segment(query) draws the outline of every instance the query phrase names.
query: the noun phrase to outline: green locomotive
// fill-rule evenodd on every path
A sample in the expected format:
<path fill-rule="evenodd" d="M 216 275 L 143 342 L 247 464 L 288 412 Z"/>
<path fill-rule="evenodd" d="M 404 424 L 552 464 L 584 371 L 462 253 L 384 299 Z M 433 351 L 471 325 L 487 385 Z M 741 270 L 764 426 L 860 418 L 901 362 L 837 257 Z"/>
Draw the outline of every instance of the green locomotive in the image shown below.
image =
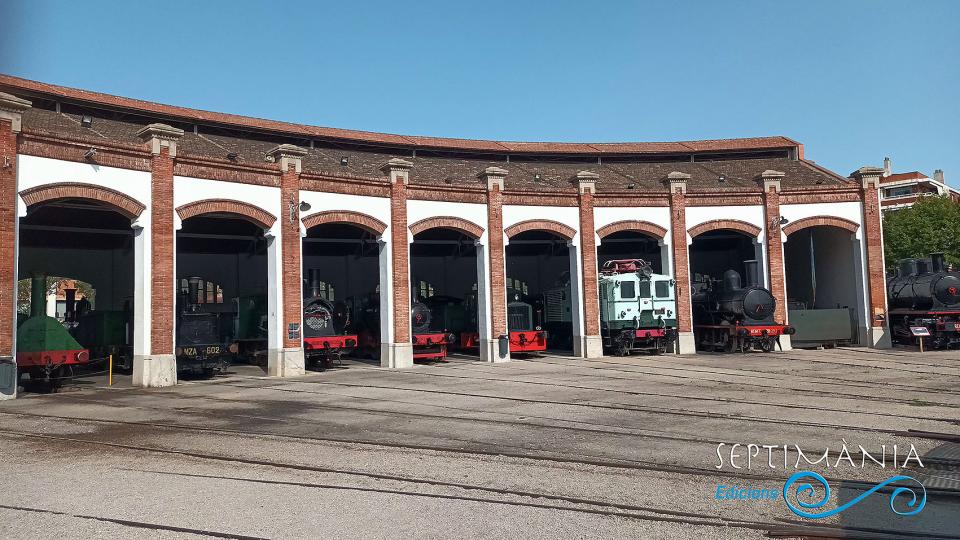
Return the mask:
<path fill-rule="evenodd" d="M 655 354 L 662 354 L 673 345 L 676 338 L 677 312 L 674 280 L 667 275 L 653 273 L 650 263 L 640 259 L 611 260 L 604 264 L 598 279 L 599 285 L 601 332 L 604 348 L 619 356 L 625 356 L 635 351 L 645 351 Z"/>

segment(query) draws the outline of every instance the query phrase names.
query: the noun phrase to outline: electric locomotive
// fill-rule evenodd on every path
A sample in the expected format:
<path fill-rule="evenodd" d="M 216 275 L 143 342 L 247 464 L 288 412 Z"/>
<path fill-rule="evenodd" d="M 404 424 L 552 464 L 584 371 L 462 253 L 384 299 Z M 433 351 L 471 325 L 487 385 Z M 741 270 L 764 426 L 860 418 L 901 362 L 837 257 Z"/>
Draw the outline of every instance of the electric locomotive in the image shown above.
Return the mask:
<path fill-rule="evenodd" d="M 894 339 L 901 343 L 914 343 L 914 338 L 909 327 L 926 327 L 930 335 L 929 344 L 935 348 L 951 348 L 960 347 L 960 272 L 947 270 L 943 253 L 932 253 L 929 259 L 905 259 L 900 261 L 898 274 L 889 278 L 887 284 L 889 316 Z"/>
<path fill-rule="evenodd" d="M 598 281 L 599 286 L 601 330 L 604 348 L 620 356 L 626 356 L 635 351 L 645 351 L 655 354 L 663 354 L 676 340 L 677 313 L 675 291 L 675 281 L 666 275 L 653 273 L 650 263 L 641 259 L 608 260 L 603 266 Z"/>
<path fill-rule="evenodd" d="M 700 290 L 691 296 L 695 339 L 700 350 L 715 350 L 728 352 L 758 349 L 770 353 L 779 342 L 779 336 L 794 334 L 793 328 L 774 319 L 776 300 L 769 290 L 758 284 L 758 264 L 756 260 L 744 261 L 747 275 L 746 287 L 741 288 L 741 275 L 733 269 L 727 270 L 719 281 L 707 277 L 699 286 Z"/>

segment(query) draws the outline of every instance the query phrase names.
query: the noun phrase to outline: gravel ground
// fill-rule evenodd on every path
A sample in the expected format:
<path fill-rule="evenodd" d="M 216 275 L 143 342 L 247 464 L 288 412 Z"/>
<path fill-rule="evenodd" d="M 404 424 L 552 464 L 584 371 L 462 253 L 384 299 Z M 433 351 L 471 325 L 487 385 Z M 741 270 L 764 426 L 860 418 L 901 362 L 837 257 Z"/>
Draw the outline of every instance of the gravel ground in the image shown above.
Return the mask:
<path fill-rule="evenodd" d="M 247 367 L 210 381 L 189 381 L 172 388 L 143 390 L 90 379 L 55 395 L 33 395 L 0 404 L 0 538 L 316 538 L 762 538 L 769 534 L 801 536 L 796 526 L 844 527 L 849 538 L 960 537 L 960 353 L 838 349 L 765 354 L 581 359 L 550 355 L 498 365 L 461 360 L 391 372 L 360 363 L 292 379 L 270 379 Z M 716 500 L 718 485 L 767 489 L 780 495 L 796 459 L 793 444 L 820 455 L 829 446 L 833 465 L 844 441 L 853 453 L 862 446 L 874 456 L 896 444 L 901 455 L 914 445 L 926 466 L 893 470 L 893 466 L 805 466 L 827 477 L 833 493 L 824 509 L 844 504 L 895 473 L 919 478 L 927 488 L 926 506 L 917 516 L 902 517 L 890 512 L 888 491 L 875 493 L 844 512 L 821 520 L 805 520 L 793 514 L 781 500 Z M 729 466 L 729 444 L 792 445 L 785 471 L 782 450 L 775 453 L 768 468 L 766 451 L 739 470 Z M 717 444 L 726 443 L 725 465 L 718 469 Z"/>

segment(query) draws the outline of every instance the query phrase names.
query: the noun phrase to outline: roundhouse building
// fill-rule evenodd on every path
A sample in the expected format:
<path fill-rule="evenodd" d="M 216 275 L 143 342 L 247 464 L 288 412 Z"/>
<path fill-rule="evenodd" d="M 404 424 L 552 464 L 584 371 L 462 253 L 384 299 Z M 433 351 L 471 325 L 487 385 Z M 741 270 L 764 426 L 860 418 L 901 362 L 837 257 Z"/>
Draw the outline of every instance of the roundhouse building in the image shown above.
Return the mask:
<path fill-rule="evenodd" d="M 691 283 L 754 259 L 760 261 L 761 278 L 778 300 L 777 319 L 786 320 L 788 305 L 850 308 L 853 341 L 865 346 L 889 347 L 878 192 L 883 169 L 865 166 L 846 178 L 805 159 L 802 144 L 785 137 L 646 143 L 552 143 L 467 140 L 398 135 L 325 128 L 188 109 L 0 76 L 0 313 L 15 314 L 17 282 L 34 271 L 86 281 L 97 289 L 95 308 L 130 313 L 135 385 L 161 386 L 175 383 L 176 304 L 189 279 L 200 283 L 198 300 L 229 314 L 249 295 L 263 295 L 268 307 L 261 329 L 266 333 L 268 374 L 286 377 L 304 372 L 304 356 L 299 336 L 305 287 L 333 298 L 372 298 L 379 310 L 379 358 L 385 368 L 412 365 L 410 299 L 436 295 L 475 299 L 481 360 L 507 361 L 495 343 L 507 331 L 507 286 L 532 294 L 560 290 L 570 296 L 566 345 L 576 357 L 602 355 L 597 290 L 597 265 L 612 258 L 643 257 L 678 282 L 678 353 L 694 353 L 690 301 Z M 15 322 L 0 327 L 0 356 L 12 363 L 16 350 Z"/>

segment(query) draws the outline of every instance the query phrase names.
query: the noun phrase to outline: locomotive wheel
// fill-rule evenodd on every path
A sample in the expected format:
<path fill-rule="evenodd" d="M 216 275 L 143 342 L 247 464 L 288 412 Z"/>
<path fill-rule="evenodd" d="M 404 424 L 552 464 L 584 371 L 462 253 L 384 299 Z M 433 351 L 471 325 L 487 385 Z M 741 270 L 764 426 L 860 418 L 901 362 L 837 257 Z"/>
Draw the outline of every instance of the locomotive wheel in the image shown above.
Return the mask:
<path fill-rule="evenodd" d="M 656 347 L 654 350 L 654 354 L 659 355 L 665 354 L 667 351 L 667 344 L 665 339 L 659 338 L 656 341 Z"/>
<path fill-rule="evenodd" d="M 731 353 L 736 351 L 737 345 L 737 340 L 735 337 L 731 337 L 727 334 L 724 348 L 724 352 Z"/>

